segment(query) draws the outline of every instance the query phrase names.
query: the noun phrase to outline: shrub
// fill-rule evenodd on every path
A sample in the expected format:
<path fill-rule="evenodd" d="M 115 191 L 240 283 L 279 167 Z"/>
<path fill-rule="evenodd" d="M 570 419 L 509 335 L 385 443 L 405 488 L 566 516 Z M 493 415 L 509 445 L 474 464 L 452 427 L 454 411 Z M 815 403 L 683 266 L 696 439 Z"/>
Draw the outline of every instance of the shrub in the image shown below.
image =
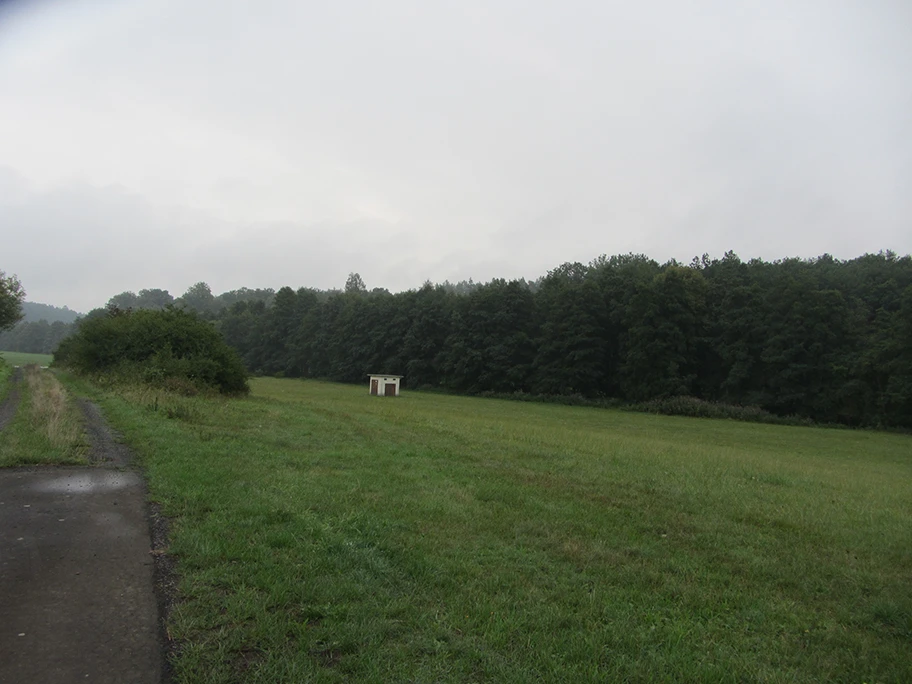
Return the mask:
<path fill-rule="evenodd" d="M 586 397 L 578 393 L 570 394 L 531 393 L 520 391 L 510 393 L 489 391 L 483 391 L 472 394 L 479 397 L 536 403 L 547 403 L 600 408 L 617 408 L 626 405 L 623 401 L 619 399 L 604 397 Z M 435 387 L 428 391 L 437 391 Z"/>
<path fill-rule="evenodd" d="M 729 419 L 750 422 L 767 423 L 785 425 L 815 425 L 811 419 L 797 416 L 778 416 L 756 406 L 743 406 L 711 402 L 689 396 L 674 396 L 672 397 L 656 399 L 631 405 L 625 408 L 633 411 L 669 415 L 708 418 Z"/>
<path fill-rule="evenodd" d="M 249 390 L 246 371 L 238 354 L 226 344 L 216 329 L 193 313 L 174 308 L 160 310 L 124 311 L 112 308 L 106 315 L 85 319 L 79 323 L 76 333 L 63 341 L 55 352 L 54 363 L 84 374 L 104 374 L 119 380 L 137 381 L 161 387 L 181 387 L 181 393 L 189 394 L 188 384 L 200 388 L 211 388 L 225 394 L 246 394 Z"/>

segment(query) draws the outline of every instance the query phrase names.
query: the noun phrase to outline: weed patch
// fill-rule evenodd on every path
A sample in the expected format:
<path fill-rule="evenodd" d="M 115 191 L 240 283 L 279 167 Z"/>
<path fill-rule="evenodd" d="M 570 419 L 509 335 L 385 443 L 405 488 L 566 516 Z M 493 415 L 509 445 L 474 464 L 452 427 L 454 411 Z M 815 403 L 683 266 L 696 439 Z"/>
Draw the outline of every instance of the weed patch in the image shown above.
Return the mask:
<path fill-rule="evenodd" d="M 47 463 L 85 463 L 88 444 L 83 426 L 82 415 L 75 401 L 53 374 L 34 365 L 25 366 L 24 380 L 21 384 L 21 405 L 15 417 L 3 432 L 0 442 L 0 466 Z"/>

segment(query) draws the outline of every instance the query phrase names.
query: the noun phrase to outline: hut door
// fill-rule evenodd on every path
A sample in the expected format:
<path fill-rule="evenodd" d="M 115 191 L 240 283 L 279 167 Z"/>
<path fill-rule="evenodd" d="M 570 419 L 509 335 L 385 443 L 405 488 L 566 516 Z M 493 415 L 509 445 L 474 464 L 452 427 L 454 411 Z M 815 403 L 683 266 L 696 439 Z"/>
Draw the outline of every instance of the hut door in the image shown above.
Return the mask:
<path fill-rule="evenodd" d="M 385 396 L 396 396 L 396 387 L 395 383 L 386 383 L 384 391 Z"/>
<path fill-rule="evenodd" d="M 370 394 L 373 395 L 378 395 L 378 385 L 379 381 L 376 379 L 372 379 L 371 382 Z"/>

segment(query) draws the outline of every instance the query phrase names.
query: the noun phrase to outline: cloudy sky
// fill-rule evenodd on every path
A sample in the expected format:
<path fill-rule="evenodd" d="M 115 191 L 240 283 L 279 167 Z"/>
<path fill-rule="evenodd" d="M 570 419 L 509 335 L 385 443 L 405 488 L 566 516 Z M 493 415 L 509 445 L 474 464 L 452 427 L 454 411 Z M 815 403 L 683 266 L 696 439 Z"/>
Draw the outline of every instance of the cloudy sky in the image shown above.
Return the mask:
<path fill-rule="evenodd" d="M 907 0 L 624 0 L 408 0 L 312 2 L 292 0 L 0 0 L 0 270 L 18 274 L 32 300 L 87 311 L 120 291 L 162 287 L 176 296 L 201 279 L 217 292 L 246 287 L 341 287 L 350 271 L 360 272 L 369 288 L 408 289 L 425 281 L 534 277 L 561 263 L 632 251 L 664 261 L 735 250 L 742 258 L 831 255 L 845 259 L 882 249 L 912 252 L 912 3 Z"/>

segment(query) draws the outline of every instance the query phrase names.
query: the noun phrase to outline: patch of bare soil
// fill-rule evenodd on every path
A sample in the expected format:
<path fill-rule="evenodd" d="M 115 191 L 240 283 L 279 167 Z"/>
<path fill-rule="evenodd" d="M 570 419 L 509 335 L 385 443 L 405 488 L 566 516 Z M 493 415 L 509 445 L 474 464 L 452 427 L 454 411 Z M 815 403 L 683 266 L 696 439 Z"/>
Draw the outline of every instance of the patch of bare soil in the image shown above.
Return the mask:
<path fill-rule="evenodd" d="M 90 446 L 89 459 L 95 463 L 126 467 L 132 462 L 132 455 L 129 449 L 120 441 L 121 436 L 108 425 L 97 405 L 87 399 L 79 399 L 78 403 L 83 414 L 85 427 Z"/>
<path fill-rule="evenodd" d="M 11 378 L 12 387 L 4 400 L 0 404 L 0 430 L 4 429 L 6 426 L 14 417 L 19 404 L 19 390 L 18 386 L 22 376 L 22 368 L 16 368 Z"/>
<path fill-rule="evenodd" d="M 146 491 L 148 521 L 151 543 L 150 553 L 154 562 L 153 573 L 154 591 L 157 599 L 159 618 L 159 636 L 165 657 L 162 672 L 162 684 L 169 684 L 174 681 L 173 661 L 179 652 L 179 643 L 170 636 L 167 627 L 167 622 L 177 597 L 177 579 L 175 559 L 168 552 L 169 544 L 168 537 L 169 521 L 162 513 L 158 502 L 149 501 Z M 86 431 L 91 445 L 90 458 L 92 462 L 124 467 L 129 466 L 133 460 L 131 450 L 121 440 L 121 435 L 110 427 L 97 405 L 87 399 L 80 399 L 79 404 L 84 417 Z"/>

